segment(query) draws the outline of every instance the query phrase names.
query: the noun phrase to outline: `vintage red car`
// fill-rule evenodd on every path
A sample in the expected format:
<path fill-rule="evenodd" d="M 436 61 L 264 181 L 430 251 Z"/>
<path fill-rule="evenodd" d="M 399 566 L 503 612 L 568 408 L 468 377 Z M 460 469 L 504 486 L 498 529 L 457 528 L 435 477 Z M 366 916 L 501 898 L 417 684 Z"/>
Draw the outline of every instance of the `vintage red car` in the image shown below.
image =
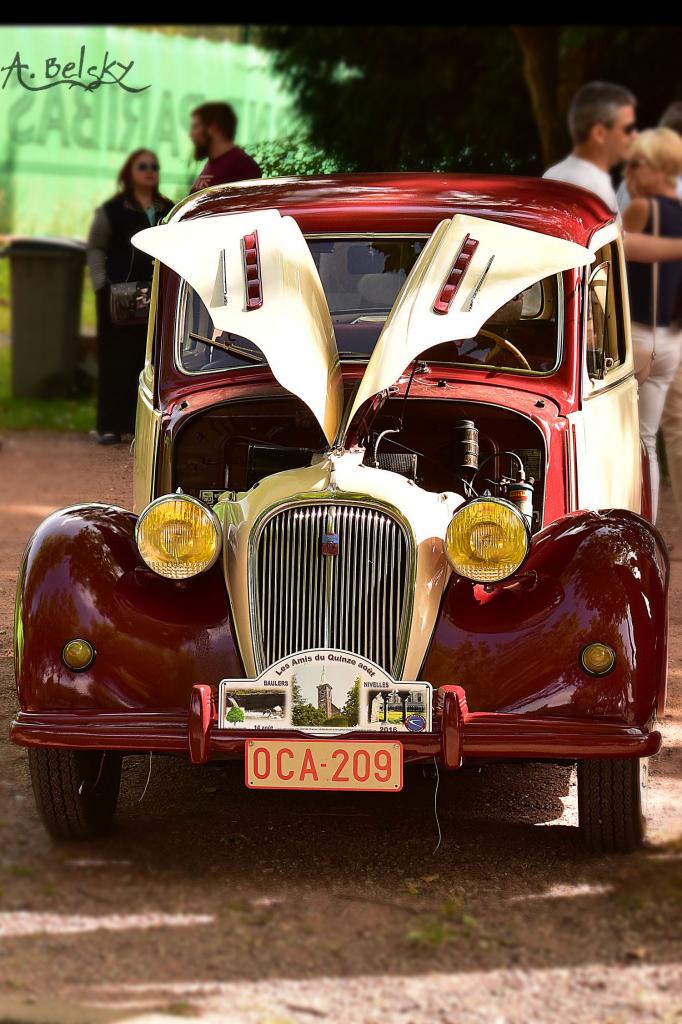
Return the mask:
<path fill-rule="evenodd" d="M 244 759 L 247 786 L 396 791 L 403 786 L 403 766 L 436 761 L 445 770 L 499 760 L 577 763 L 580 829 L 594 850 L 633 850 L 644 835 L 647 758 L 661 747 L 655 724 L 665 701 L 668 558 L 649 516 L 648 474 L 641 448 L 620 226 L 596 196 L 572 186 L 534 179 L 408 173 L 273 179 L 209 188 L 178 205 L 163 225 L 139 233 L 134 243 L 156 258 L 146 362 L 141 376 L 135 449 L 135 511 L 93 503 L 58 511 L 43 522 L 28 545 L 19 578 L 16 620 L 16 674 L 20 708 L 11 726 L 13 741 L 27 746 L 38 808 L 53 836 L 84 836 L 107 830 L 115 813 L 123 754 L 149 752 L 188 756 L 199 766 L 213 759 Z"/>

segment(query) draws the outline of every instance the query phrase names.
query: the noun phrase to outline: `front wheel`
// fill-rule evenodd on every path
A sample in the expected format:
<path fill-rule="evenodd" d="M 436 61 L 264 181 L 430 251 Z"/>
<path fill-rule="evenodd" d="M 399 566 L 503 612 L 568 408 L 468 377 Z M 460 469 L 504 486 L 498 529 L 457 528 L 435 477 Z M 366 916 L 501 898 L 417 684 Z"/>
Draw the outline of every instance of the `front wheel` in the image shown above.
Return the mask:
<path fill-rule="evenodd" d="M 646 828 L 646 805 L 648 764 L 645 758 L 583 760 L 578 762 L 578 784 L 579 826 L 585 844 L 590 851 L 598 853 L 629 852 L 636 850 L 642 845 Z"/>
<path fill-rule="evenodd" d="M 122 763 L 122 756 L 115 752 L 44 748 L 28 748 L 30 772 L 37 808 L 50 835 L 56 839 L 87 839 L 109 832 L 112 826 L 119 794 Z"/>

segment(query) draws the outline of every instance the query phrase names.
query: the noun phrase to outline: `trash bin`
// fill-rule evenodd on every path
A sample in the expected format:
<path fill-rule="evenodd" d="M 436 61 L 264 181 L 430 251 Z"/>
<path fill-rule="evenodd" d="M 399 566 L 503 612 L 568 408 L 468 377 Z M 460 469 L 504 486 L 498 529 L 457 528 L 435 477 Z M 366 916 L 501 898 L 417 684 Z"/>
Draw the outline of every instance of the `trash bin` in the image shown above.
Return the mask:
<path fill-rule="evenodd" d="M 60 238 L 16 237 L 1 253 L 10 258 L 12 371 L 11 384 L 13 397 L 31 397 L 48 398 L 73 394 L 79 336 L 86 243 Z"/>

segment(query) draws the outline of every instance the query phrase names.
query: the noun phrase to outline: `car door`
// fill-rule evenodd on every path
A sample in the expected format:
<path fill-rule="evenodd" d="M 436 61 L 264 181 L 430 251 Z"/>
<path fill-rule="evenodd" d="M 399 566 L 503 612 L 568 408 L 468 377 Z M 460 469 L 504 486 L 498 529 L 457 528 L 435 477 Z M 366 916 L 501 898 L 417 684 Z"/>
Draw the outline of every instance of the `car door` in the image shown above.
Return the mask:
<path fill-rule="evenodd" d="M 582 398 L 580 411 L 572 415 L 576 450 L 577 482 L 577 507 L 591 509 L 626 508 L 640 513 L 642 483 L 638 412 L 638 387 L 634 371 L 622 242 L 618 236 L 595 251 L 595 262 L 586 277 L 583 306 Z"/>

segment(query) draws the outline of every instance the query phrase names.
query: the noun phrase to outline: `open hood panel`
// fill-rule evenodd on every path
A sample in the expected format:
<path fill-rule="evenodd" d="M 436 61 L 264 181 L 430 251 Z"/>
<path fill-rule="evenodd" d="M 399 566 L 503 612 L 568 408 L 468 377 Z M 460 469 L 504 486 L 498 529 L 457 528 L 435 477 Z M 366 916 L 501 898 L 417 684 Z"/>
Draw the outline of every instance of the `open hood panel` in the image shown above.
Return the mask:
<path fill-rule="evenodd" d="M 458 215 L 438 225 L 412 269 L 385 323 L 356 394 L 347 421 L 349 425 L 363 404 L 375 395 L 394 384 L 410 363 L 424 351 L 441 343 L 475 337 L 482 326 L 498 309 L 532 284 L 553 274 L 591 263 L 595 257 L 588 249 L 569 241 L 480 218 Z"/>
<path fill-rule="evenodd" d="M 588 249 L 567 240 L 463 214 L 440 222 L 408 276 L 385 323 L 347 416 L 343 409 L 343 387 L 333 327 L 322 284 L 306 242 L 295 220 L 271 209 L 249 213 L 226 214 L 158 226 L 137 233 L 132 244 L 163 262 L 187 281 L 205 303 L 216 329 L 247 337 L 262 350 L 277 381 L 307 404 L 318 420 L 330 445 L 336 440 L 342 419 L 348 425 L 366 402 L 395 383 L 411 362 L 427 349 L 446 342 L 475 337 L 485 322 L 502 306 L 527 287 L 548 276 L 592 263 L 594 256 Z"/>
<path fill-rule="evenodd" d="M 276 379 L 288 390 L 300 397 L 314 413 L 330 443 L 334 441 L 343 410 L 343 388 L 332 322 L 320 278 L 306 242 L 296 222 L 273 209 L 248 213 L 220 215 L 153 227 L 137 233 L 132 239 L 133 245 L 164 263 L 186 280 L 203 301 L 217 330 L 230 332 L 249 339 L 262 350 Z"/>

